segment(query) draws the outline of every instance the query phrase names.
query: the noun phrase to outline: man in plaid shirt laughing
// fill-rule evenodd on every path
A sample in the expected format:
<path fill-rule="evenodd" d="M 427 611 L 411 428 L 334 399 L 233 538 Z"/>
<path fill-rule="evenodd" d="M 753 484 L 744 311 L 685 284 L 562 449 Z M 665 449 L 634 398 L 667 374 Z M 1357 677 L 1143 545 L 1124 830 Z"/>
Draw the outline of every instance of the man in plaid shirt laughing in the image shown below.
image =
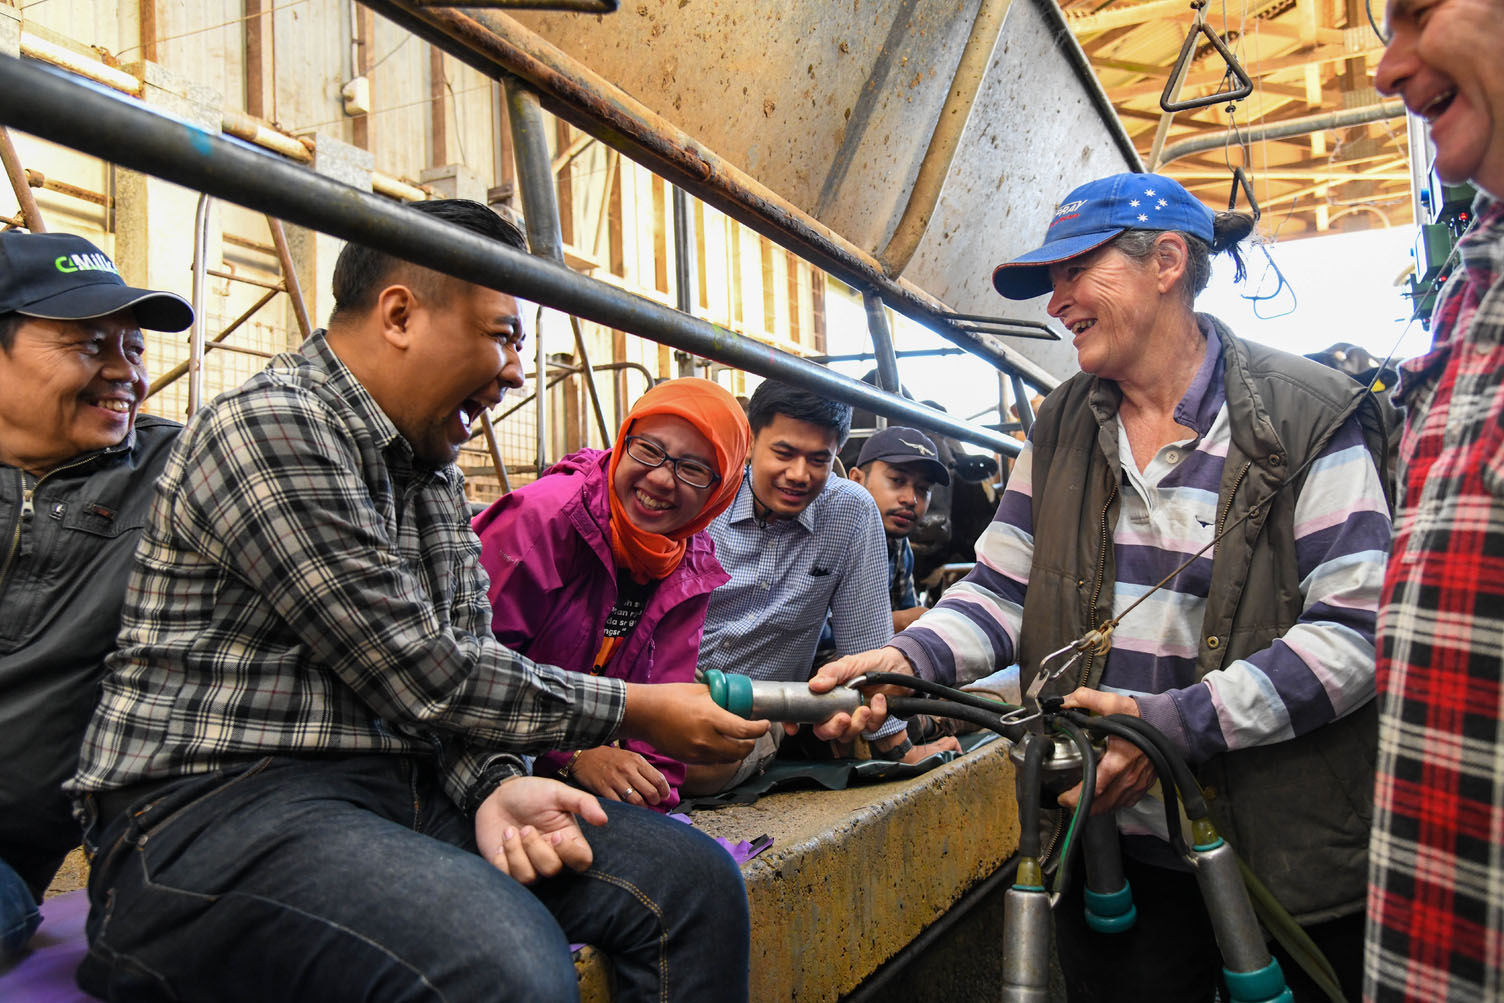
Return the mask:
<path fill-rule="evenodd" d="M 1504 64 L 1497 56 L 1504 39 L 1504 5 L 1497 0 L 1391 0 L 1388 11 L 1391 39 L 1375 80 L 1381 92 L 1400 95 L 1413 113 L 1426 119 L 1436 148 L 1435 170 L 1447 182 L 1470 180 L 1480 189 L 1473 228 L 1459 243 L 1460 263 L 1436 305 L 1433 350 L 1403 367 L 1398 398 L 1409 409 L 1399 457 L 1402 490 L 1379 618 L 1378 686 L 1382 702 L 1374 833 L 1372 838 L 1365 988 L 1366 1000 L 1504 1000 L 1504 636 L 1504 261 Z"/>
<path fill-rule="evenodd" d="M 497 643 L 455 458 L 475 418 L 521 382 L 519 309 L 512 297 L 351 245 L 336 263 L 330 326 L 191 418 L 167 464 L 130 579 L 120 637 L 72 784 L 91 857 L 89 955 L 78 971 L 81 986 L 110 999 L 411 1000 L 570 999 L 578 992 L 568 942 L 595 943 L 614 960 L 618 999 L 746 999 L 748 920 L 744 888 L 732 858 L 697 830 L 627 804 L 609 805 L 556 781 L 525 776 L 521 752 L 599 746 L 619 734 L 643 738 L 679 758 L 739 760 L 765 726 L 728 715 L 695 684 L 638 686 L 534 664 Z M 485 238 L 524 248 L 522 234 L 479 203 L 447 200 L 415 207 Z"/>

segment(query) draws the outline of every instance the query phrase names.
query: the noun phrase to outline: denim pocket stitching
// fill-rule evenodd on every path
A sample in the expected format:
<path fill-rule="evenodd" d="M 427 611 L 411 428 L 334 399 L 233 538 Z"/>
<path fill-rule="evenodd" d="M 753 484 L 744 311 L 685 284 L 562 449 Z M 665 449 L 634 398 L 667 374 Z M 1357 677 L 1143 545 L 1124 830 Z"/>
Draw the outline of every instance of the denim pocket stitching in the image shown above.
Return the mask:
<path fill-rule="evenodd" d="M 631 882 L 592 867 L 585 872 L 585 876 L 597 879 L 626 891 L 634 897 L 656 917 L 660 931 L 658 940 L 659 950 L 660 1001 L 667 1001 L 669 997 L 668 989 L 669 979 L 667 960 L 667 929 L 662 910 L 653 899 L 637 886 Z"/>
<path fill-rule="evenodd" d="M 125 963 L 148 975 L 158 983 L 164 994 L 171 999 L 172 995 L 168 989 L 170 983 L 162 974 L 133 956 L 116 950 L 110 946 L 107 940 L 115 905 L 115 894 L 112 889 L 106 896 L 104 916 L 101 922 L 99 932 L 88 944 L 88 955 L 97 957 L 109 968 L 113 969 L 117 964 Z"/>
<path fill-rule="evenodd" d="M 185 811 L 201 804 L 235 787 L 242 781 L 258 775 L 272 762 L 273 757 L 267 756 L 252 764 L 245 771 L 210 791 L 173 810 L 168 816 L 142 829 L 137 845 L 143 847 L 150 837 L 175 820 Z M 168 795 L 163 794 L 138 811 L 131 812 L 132 821 L 146 814 Z"/>

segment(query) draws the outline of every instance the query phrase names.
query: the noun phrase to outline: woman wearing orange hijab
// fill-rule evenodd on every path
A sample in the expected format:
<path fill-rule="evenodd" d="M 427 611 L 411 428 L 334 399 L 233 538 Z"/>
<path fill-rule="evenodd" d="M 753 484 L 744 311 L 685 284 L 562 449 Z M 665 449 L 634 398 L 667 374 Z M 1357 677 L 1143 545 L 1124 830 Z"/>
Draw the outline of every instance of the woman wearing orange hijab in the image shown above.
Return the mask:
<path fill-rule="evenodd" d="M 584 449 L 563 459 L 538 480 L 503 497 L 473 521 L 482 543 L 481 561 L 489 576 L 496 639 L 537 662 L 639 683 L 692 681 L 710 592 L 730 578 L 716 560 L 706 526 L 736 498 L 751 434 L 741 408 L 731 394 L 711 381 L 689 378 L 663 382 L 641 396 L 622 424 L 613 451 Z M 665 811 L 677 804 L 685 766 L 638 740 L 617 745 L 544 754 L 535 761 L 534 773 L 568 780 L 602 797 Z"/>

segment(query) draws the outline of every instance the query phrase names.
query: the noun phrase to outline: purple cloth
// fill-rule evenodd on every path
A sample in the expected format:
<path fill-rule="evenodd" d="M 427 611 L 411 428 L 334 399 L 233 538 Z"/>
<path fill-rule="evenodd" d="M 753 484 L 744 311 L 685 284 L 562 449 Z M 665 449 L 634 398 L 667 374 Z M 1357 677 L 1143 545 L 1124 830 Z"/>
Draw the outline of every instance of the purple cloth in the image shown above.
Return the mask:
<path fill-rule="evenodd" d="M 603 639 L 604 621 L 617 597 L 617 570 L 610 543 L 608 477 L 609 451 L 583 450 L 564 458 L 541 478 L 502 497 L 472 521 L 482 545 L 481 563 L 489 576 L 494 635 L 503 644 L 538 662 L 590 673 Z M 635 683 L 692 682 L 710 593 L 730 579 L 714 556 L 714 546 L 707 532 L 690 537 L 682 563 L 655 587 L 639 622 L 605 670 L 607 676 Z M 628 740 L 622 745 L 644 756 L 666 778 L 672 793 L 658 808 L 665 811 L 677 805 L 686 767 L 643 742 Z M 553 776 L 570 756 L 566 751 L 539 755 L 533 769 L 538 776 Z"/>
<path fill-rule="evenodd" d="M 86 954 L 85 923 L 90 908 L 86 892 L 79 890 L 47 900 L 40 906 L 44 921 L 30 943 L 28 953 L 9 967 L 0 967 L 0 999 L 10 1003 L 91 1003 L 96 999 L 77 988 L 73 973 Z"/>
<path fill-rule="evenodd" d="M 759 836 L 756 841 L 750 842 L 745 840 L 734 843 L 722 837 L 713 837 L 717 843 L 727 850 L 739 865 L 748 862 L 769 847 L 772 843 L 772 838 L 767 836 Z M 691 818 L 687 815 L 680 813 L 672 813 L 668 817 L 688 824 L 693 825 Z"/>

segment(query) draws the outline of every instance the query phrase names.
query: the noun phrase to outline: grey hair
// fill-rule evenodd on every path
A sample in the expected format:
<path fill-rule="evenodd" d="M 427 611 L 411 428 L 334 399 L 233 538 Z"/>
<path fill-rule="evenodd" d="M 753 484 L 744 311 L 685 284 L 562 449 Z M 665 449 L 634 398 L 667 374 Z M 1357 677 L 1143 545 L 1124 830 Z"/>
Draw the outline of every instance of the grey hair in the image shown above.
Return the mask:
<path fill-rule="evenodd" d="M 1211 255 L 1224 252 L 1231 255 L 1235 264 L 1234 282 L 1242 282 L 1247 274 L 1238 244 L 1253 230 L 1253 218 L 1243 213 L 1219 212 L 1215 215 L 1212 244 L 1196 236 L 1180 231 L 1130 229 L 1121 233 L 1107 244 L 1142 265 L 1156 253 L 1156 239 L 1165 232 L 1175 232 L 1185 241 L 1188 250 L 1186 271 L 1178 286 L 1189 304 L 1209 285 L 1212 269 Z"/>

